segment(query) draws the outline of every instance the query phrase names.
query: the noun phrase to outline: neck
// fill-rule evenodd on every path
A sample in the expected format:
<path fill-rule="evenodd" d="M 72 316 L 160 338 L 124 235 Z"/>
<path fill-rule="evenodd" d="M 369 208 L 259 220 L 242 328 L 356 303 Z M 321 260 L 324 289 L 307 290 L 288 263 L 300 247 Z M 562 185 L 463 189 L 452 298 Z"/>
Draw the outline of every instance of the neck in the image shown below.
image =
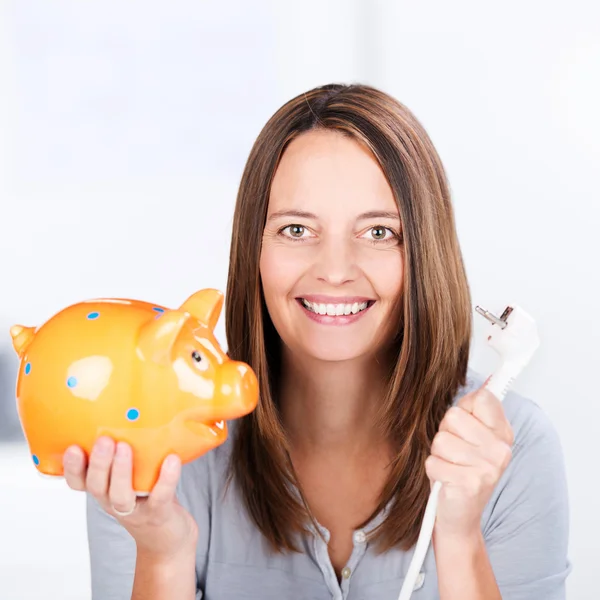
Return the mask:
<path fill-rule="evenodd" d="M 373 358 L 362 358 L 350 361 L 329 362 L 291 355 L 288 349 L 282 349 L 282 376 L 279 391 L 280 404 L 283 423 L 294 451 L 306 455 L 338 456 L 342 455 L 348 458 L 364 458 L 386 445 L 374 422 L 383 397 L 385 380 L 384 369 L 386 364 Z"/>

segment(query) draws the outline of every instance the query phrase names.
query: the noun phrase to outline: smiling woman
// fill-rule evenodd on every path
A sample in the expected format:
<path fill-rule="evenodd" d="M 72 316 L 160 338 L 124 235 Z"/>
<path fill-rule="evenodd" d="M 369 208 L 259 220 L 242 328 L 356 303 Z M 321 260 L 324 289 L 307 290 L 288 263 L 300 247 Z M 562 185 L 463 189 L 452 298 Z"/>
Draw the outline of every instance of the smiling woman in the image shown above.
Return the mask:
<path fill-rule="evenodd" d="M 361 514 L 359 526 L 363 526 L 387 506 L 390 513 L 373 538 L 385 549 L 401 544 L 407 549 L 416 541 L 430 485 L 422 467 L 435 431 L 458 389 L 465 381 L 471 325 L 470 295 L 456 233 L 449 191 L 443 166 L 425 131 L 407 108 L 380 91 L 365 86 L 326 86 L 295 98 L 280 109 L 266 125 L 251 152 L 239 191 L 232 241 L 227 307 L 228 347 L 263 373 L 261 402 L 254 414 L 242 421 L 232 464 L 256 523 L 276 547 L 293 548 L 292 536 L 310 517 L 285 482 L 289 476 L 297 483 L 296 466 L 287 459 L 293 449 L 280 442 L 293 436 L 294 426 L 281 427 L 278 414 L 287 415 L 290 395 L 278 387 L 281 373 L 300 368 L 314 373 L 325 367 L 338 391 L 342 379 L 357 388 L 373 387 L 356 374 L 370 370 L 378 385 L 355 407 L 347 396 L 341 411 L 363 420 L 365 411 L 374 416 L 381 438 L 391 442 L 385 453 L 393 465 L 375 486 L 379 494 Z M 258 489 L 253 484 L 259 470 L 272 481 Z"/>
<path fill-rule="evenodd" d="M 433 540 L 416 583 L 420 600 L 563 600 L 567 574 L 568 506 L 562 452 L 553 427 L 533 402 L 510 391 L 502 405 L 482 395 L 484 379 L 468 369 L 472 307 L 445 170 L 426 132 L 408 108 L 383 92 L 364 85 L 326 85 L 297 96 L 280 108 L 264 127 L 253 146 L 242 177 L 234 215 L 226 299 L 226 332 L 229 358 L 249 364 L 259 379 L 260 397 L 256 410 L 232 423 L 224 444 L 183 467 L 175 495 L 174 474 L 158 492 L 157 511 L 144 526 L 142 513 L 124 517 L 137 542 L 90 500 L 88 520 L 94 599 L 114 598 L 231 600 L 252 599 L 394 600 L 403 586 L 433 481 L 442 482 Z"/>

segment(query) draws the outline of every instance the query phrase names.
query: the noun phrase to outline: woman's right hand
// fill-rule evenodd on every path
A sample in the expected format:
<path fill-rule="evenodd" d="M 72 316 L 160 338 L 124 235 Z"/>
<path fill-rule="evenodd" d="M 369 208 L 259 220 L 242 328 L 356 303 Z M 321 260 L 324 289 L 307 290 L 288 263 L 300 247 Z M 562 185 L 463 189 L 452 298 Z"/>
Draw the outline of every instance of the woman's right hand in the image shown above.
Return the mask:
<path fill-rule="evenodd" d="M 116 443 L 110 437 L 102 436 L 96 442 L 88 460 L 84 451 L 78 446 L 69 447 L 63 456 L 64 474 L 68 486 L 73 489 L 90 493 L 107 513 L 115 517 L 135 540 L 138 554 L 158 563 L 169 562 L 184 554 L 195 553 L 198 534 L 197 524 L 191 515 L 177 501 L 176 488 L 181 472 L 181 461 L 177 455 L 170 455 L 163 461 L 159 478 L 148 497 L 137 497 L 132 487 L 132 451 L 130 446 L 123 442 Z M 114 511 L 127 512 L 135 506 L 134 512 L 124 517 Z"/>

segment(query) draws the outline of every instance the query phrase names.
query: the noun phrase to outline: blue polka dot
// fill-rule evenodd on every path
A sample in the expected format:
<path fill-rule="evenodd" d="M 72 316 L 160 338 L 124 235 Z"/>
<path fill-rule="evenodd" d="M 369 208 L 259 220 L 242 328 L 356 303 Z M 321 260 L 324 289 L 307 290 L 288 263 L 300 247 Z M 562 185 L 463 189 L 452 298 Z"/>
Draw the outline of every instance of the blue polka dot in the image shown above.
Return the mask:
<path fill-rule="evenodd" d="M 96 319 L 99 317 L 99 312 L 92 312 L 87 315 L 87 318 L 91 320 Z"/>
<path fill-rule="evenodd" d="M 73 376 L 72 376 L 68 378 L 67 383 L 68 387 L 72 388 L 76 386 L 77 384 L 77 378 Z"/>
<path fill-rule="evenodd" d="M 36 466 L 39 465 L 40 462 L 38 457 L 34 454 L 32 457 L 33 461 Z"/>
<path fill-rule="evenodd" d="M 27 376 L 30 373 L 31 369 L 31 364 L 28 362 L 25 367 L 25 369 L 24 371 Z"/>
<path fill-rule="evenodd" d="M 127 412 L 126 415 L 128 420 L 133 421 L 137 420 L 139 417 L 140 413 L 138 409 L 134 408 L 130 408 Z"/>
<path fill-rule="evenodd" d="M 164 311 L 164 309 L 159 307 L 153 307 L 153 310 L 159 312 L 159 313 L 163 313 Z"/>

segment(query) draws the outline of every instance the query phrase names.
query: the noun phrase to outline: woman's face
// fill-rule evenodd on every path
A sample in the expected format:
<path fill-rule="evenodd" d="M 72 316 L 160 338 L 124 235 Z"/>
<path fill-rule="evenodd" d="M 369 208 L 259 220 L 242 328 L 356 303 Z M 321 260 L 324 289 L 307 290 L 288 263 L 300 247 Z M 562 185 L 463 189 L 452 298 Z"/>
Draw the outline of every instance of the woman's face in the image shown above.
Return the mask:
<path fill-rule="evenodd" d="M 375 353 L 393 332 L 394 322 L 392 316 L 401 296 L 403 277 L 403 254 L 399 236 L 401 232 L 400 219 L 392 191 L 380 167 L 369 151 L 357 142 L 332 131 L 312 130 L 293 140 L 284 153 L 273 180 L 262 244 L 260 267 L 263 290 L 269 314 L 282 340 L 292 351 L 323 360 L 340 361 Z"/>

